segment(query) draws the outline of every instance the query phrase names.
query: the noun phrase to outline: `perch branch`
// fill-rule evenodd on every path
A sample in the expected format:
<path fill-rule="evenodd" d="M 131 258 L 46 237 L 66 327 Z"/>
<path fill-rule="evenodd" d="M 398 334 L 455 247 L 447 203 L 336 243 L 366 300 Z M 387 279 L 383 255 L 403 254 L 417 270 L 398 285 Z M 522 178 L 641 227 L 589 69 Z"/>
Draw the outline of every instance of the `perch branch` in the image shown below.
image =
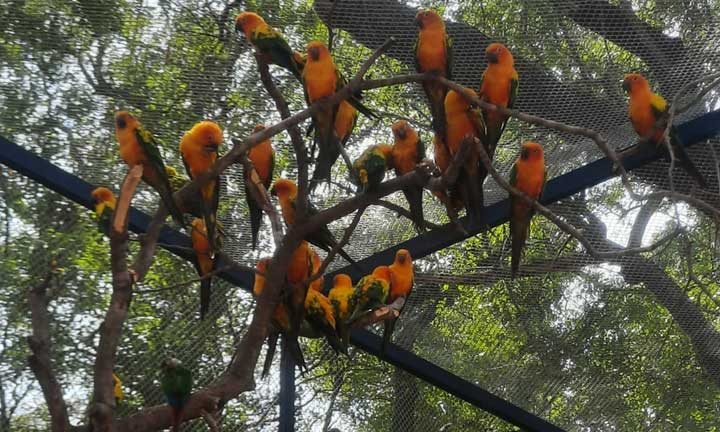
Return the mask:
<path fill-rule="evenodd" d="M 360 221 L 367 207 L 368 206 L 362 206 L 357 211 L 350 225 L 345 229 L 343 237 L 340 240 L 329 252 L 316 272 L 311 277 L 308 282 L 311 282 L 317 279 L 323 275 L 329 265 L 341 249 L 347 244 Z"/>
<path fill-rule="evenodd" d="M 412 215 L 408 210 L 401 206 L 391 202 L 384 200 L 378 200 L 372 203 L 385 208 L 396 213 L 400 216 L 404 217 L 412 221 Z M 426 226 L 431 229 L 436 229 L 442 226 L 435 224 L 431 222 L 425 221 Z M 429 180 L 433 182 L 433 179 Z"/>
<path fill-rule="evenodd" d="M 370 311 L 362 315 L 352 322 L 351 328 L 366 327 L 375 323 L 392 319 L 399 317 L 400 312 L 406 300 L 404 297 L 398 297 L 393 303 L 381 307 L 372 311 Z"/>
<path fill-rule="evenodd" d="M 53 276 L 50 270 L 42 282 L 29 291 L 29 301 L 31 318 L 32 334 L 27 339 L 32 354 L 28 358 L 29 366 L 39 383 L 50 414 L 51 432 L 64 432 L 70 428 L 67 406 L 63 397 L 62 389 L 53 369 L 50 351 L 51 346 L 50 327 L 50 319 L 47 307 L 49 302 L 47 291 Z"/>
<path fill-rule="evenodd" d="M 278 213 L 273 205 L 268 192 L 261 180 L 253 164 L 249 159 L 245 153 L 239 159 L 246 173 L 246 181 L 249 180 L 250 187 L 248 187 L 253 199 L 257 202 L 261 203 L 263 211 L 269 216 L 271 223 L 271 227 L 275 244 L 277 247 L 281 243 L 283 234 L 282 227 Z"/>

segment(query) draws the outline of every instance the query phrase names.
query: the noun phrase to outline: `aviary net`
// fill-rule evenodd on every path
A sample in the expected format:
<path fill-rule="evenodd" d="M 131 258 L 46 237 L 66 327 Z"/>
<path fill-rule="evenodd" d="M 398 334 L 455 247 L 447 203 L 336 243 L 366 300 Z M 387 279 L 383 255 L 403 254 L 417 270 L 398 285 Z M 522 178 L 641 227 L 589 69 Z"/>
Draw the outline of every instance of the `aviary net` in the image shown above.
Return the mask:
<path fill-rule="evenodd" d="M 257 11 L 300 52 L 311 39 L 327 40 L 332 29 L 332 57 L 348 78 L 354 75 L 362 62 L 391 36 L 397 41 L 370 69 L 369 77 L 378 78 L 414 72 L 415 15 L 420 7 L 433 7 L 444 16 L 454 49 L 453 81 L 477 89 L 485 65 L 484 48 L 500 40 L 513 52 L 520 82 L 517 108 L 523 112 L 599 132 L 613 149 L 625 149 L 638 141 L 627 115 L 627 100 L 621 85 L 625 73 L 641 72 L 669 102 L 688 84 L 720 70 L 720 4 L 714 1 L 605 1 L 601 0 L 441 2 L 353 1 L 34 1 L 6 0 L 0 11 L 0 134 L 88 182 L 117 190 L 127 168 L 118 155 L 112 116 L 117 109 L 131 110 L 161 141 L 164 161 L 182 171 L 178 145 L 181 135 L 200 119 L 213 119 L 224 129 L 226 152 L 233 138 L 247 137 L 257 123 L 271 125 L 281 119 L 259 79 L 253 47 L 234 30 L 233 17 L 242 10 Z M 638 195 L 673 189 L 676 198 L 635 199 L 615 177 L 553 203 L 548 208 L 578 230 L 597 251 L 615 251 L 649 245 L 670 234 L 672 239 L 644 252 L 597 258 L 546 218 L 535 217 L 518 279 L 510 280 L 508 226 L 502 224 L 415 260 L 416 285 L 396 329 L 394 344 L 568 431 L 624 430 L 715 431 L 720 420 L 720 309 L 717 210 L 719 206 L 720 141 L 714 137 L 686 149 L 709 185 L 703 190 L 678 166 L 669 177 L 669 163 L 660 159 L 630 172 L 631 185 Z M 26 364 L 28 325 L 27 291 L 50 275 L 53 356 L 74 423 L 83 424 L 91 387 L 97 330 L 108 302 L 111 283 L 108 248 L 89 211 L 3 166 L 0 183 L 3 235 L 0 312 L 4 335 L 0 353 L 1 417 L 10 430 L 45 430 L 47 418 L 39 388 Z M 248 290 L 216 279 L 211 320 L 198 321 L 198 283 L 190 263 L 162 251 L 135 293 L 116 368 L 127 394 L 116 413 L 122 417 L 163 402 L 158 371 L 162 359 L 172 354 L 196 371 L 198 389 L 223 371 L 251 318 L 254 303 Z M 445 431 L 516 430 L 513 426 L 359 349 L 338 357 L 321 340 L 302 340 L 310 372 L 298 377 L 297 430 L 382 431 Z M 586 167 L 605 156 L 591 139 L 510 119 L 492 164 L 506 177 L 525 140 L 543 144 L 549 180 Z M 361 117 L 346 149 L 353 160 L 371 143 L 392 142 L 391 123 L 402 117 L 419 130 L 429 156 L 433 151 L 430 113 L 419 83 L 365 91 L 363 102 L 382 116 L 378 121 Z M 258 250 L 252 250 L 241 164 L 224 171 L 219 216 L 229 234 L 222 248 L 234 261 L 251 266 L 274 250 L 269 221 L 264 218 Z M 275 430 L 278 422 L 278 361 L 271 374 L 250 391 L 224 406 L 221 430 Z M 359 261 L 417 236 L 410 220 L 383 206 L 369 207 L 345 249 Z M 695 98 L 712 80 L 689 88 L 678 104 L 694 103 L 674 119 L 679 125 L 717 109 L 720 95 L 714 88 Z M 333 167 L 333 184 L 319 187 L 310 200 L 325 209 L 355 193 L 341 158 Z M 301 86 L 286 70 L 270 65 L 275 81 L 295 113 L 306 107 Z M 297 177 L 290 137 L 283 132 L 272 139 L 277 154 L 276 177 Z M 437 226 L 449 223 L 444 207 L 425 190 L 424 218 Z M 151 215 L 157 206 L 157 194 L 144 186 L 132 204 Z M 489 177 L 484 187 L 486 207 L 506 200 L 508 193 Z M 352 219 L 352 214 L 329 226 L 338 239 Z M 405 196 L 397 192 L 385 200 L 406 208 Z M 186 430 L 207 430 L 204 422 L 196 419 Z M 329 268 L 333 272 L 349 264 L 339 257 Z"/>

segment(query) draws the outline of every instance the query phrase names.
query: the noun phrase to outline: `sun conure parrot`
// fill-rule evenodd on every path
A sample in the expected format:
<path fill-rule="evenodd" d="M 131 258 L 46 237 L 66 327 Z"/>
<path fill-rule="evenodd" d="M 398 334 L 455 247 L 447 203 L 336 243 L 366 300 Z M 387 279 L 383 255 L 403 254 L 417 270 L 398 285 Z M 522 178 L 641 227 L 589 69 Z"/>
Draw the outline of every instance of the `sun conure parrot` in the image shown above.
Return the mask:
<path fill-rule="evenodd" d="M 536 200 L 540 199 L 546 182 L 547 175 L 543 150 L 540 144 L 533 142 L 527 142 L 522 145 L 522 149 L 519 157 L 514 164 L 511 170 L 509 183 L 530 197 Z M 511 196 L 511 214 L 510 223 L 511 245 L 511 280 L 516 277 L 520 264 L 523 248 L 529 234 L 530 222 L 535 210 L 519 198 Z"/>
<path fill-rule="evenodd" d="M 421 73 L 431 72 L 452 80 L 451 70 L 452 64 L 452 40 L 448 37 L 443 19 L 435 12 L 431 10 L 422 10 L 417 13 L 415 20 L 419 30 L 414 49 L 416 70 Z M 431 80 L 421 83 L 431 108 L 433 131 L 444 139 L 446 132 L 445 100 L 447 89 L 442 83 Z"/>
<path fill-rule="evenodd" d="M 195 253 L 195 259 L 194 264 L 196 268 L 198 275 L 202 277 L 212 272 L 215 268 L 215 262 L 208 238 L 204 221 L 199 218 L 195 218 L 192 222 L 191 237 L 193 249 Z M 211 285 L 212 277 L 206 277 L 200 281 L 200 315 L 201 321 L 205 317 L 210 307 L 211 293 Z"/>
<path fill-rule="evenodd" d="M 218 158 L 218 149 L 223 140 L 223 133 L 219 126 L 211 121 L 202 121 L 197 123 L 183 135 L 180 145 L 180 150 L 187 173 L 191 179 L 195 179 L 209 170 Z M 200 189 L 200 198 L 202 202 L 203 217 L 206 227 L 211 249 L 213 253 L 218 250 L 216 243 L 217 210 L 219 205 L 220 183 L 220 178 L 218 177 L 205 183 Z"/>
<path fill-rule="evenodd" d="M 333 349 L 337 353 L 341 352 L 347 354 L 347 349 L 338 336 L 336 330 L 337 323 L 332 304 L 324 294 L 317 290 L 309 289 L 305 301 L 305 318 L 314 330 L 324 335 L 329 344 Z"/>
<path fill-rule="evenodd" d="M 142 179 L 149 185 L 157 191 L 169 213 L 180 226 L 185 226 L 181 212 L 176 205 L 172 195 L 171 188 L 165 170 L 165 166 L 158 148 L 158 142 L 148 130 L 143 127 L 138 118 L 126 111 L 118 111 L 115 115 L 115 129 L 116 137 L 120 147 L 120 156 L 127 164 L 131 168 L 137 165 L 143 165 Z"/>
<path fill-rule="evenodd" d="M 336 118 L 341 104 L 332 106 L 325 106 L 313 113 L 311 126 L 314 131 L 314 143 L 319 149 L 314 172 L 312 178 L 311 187 L 315 187 L 321 180 L 329 180 L 331 169 L 340 153 L 341 137 L 336 129 L 349 129 L 350 120 L 355 114 L 348 110 L 343 113 L 345 128 L 336 128 Z M 311 41 L 307 47 L 307 61 L 302 73 L 305 96 L 308 105 L 331 95 L 346 85 L 346 81 L 334 63 L 330 52 L 324 43 L 317 41 Z M 360 94 L 349 96 L 347 101 L 350 105 L 370 118 L 378 118 L 375 114 L 359 102 Z M 349 137 L 349 132 L 345 134 L 345 138 Z"/>
<path fill-rule="evenodd" d="M 348 347 L 350 331 L 348 324 L 349 319 L 355 312 L 357 305 L 357 298 L 355 295 L 355 289 L 349 276 L 345 274 L 339 274 L 334 277 L 333 285 L 328 294 L 328 298 L 334 309 L 334 313 L 336 320 L 336 330 L 344 346 Z"/>
<path fill-rule="evenodd" d="M 486 58 L 488 65 L 483 73 L 479 96 L 481 100 L 507 108 L 514 108 L 518 92 L 518 75 L 514 67 L 514 60 L 510 51 L 503 45 L 499 43 L 492 43 L 485 50 Z M 509 118 L 505 115 L 492 110 L 482 110 L 486 132 L 482 140 L 492 160 L 495 150 Z"/>
<path fill-rule="evenodd" d="M 264 378 L 269 374 L 277 344 L 278 337 L 280 333 L 289 334 L 291 325 L 287 304 L 287 297 L 281 293 L 281 297 L 272 315 L 271 321 L 272 327 L 268 331 L 267 341 L 268 347 L 264 363 L 261 377 Z M 257 262 L 256 267 L 257 271 L 263 274 L 256 273 L 253 290 L 254 296 L 257 300 L 265 288 L 265 279 L 264 275 L 267 271 L 270 260 L 269 258 L 262 258 Z M 291 350 L 291 354 L 302 370 L 307 368 L 301 348 L 297 343 L 289 345 Z"/>
<path fill-rule="evenodd" d="M 235 17 L 235 28 L 237 32 L 242 31 L 248 40 L 262 57 L 265 62 L 269 64 L 275 64 L 286 69 L 292 73 L 298 80 L 302 81 L 301 75 L 304 65 L 304 59 L 300 54 L 292 50 L 287 42 L 281 33 L 266 23 L 262 17 L 255 13 L 251 12 L 243 12 Z"/>
<path fill-rule="evenodd" d="M 391 277 L 391 282 L 390 291 L 386 303 L 391 304 L 396 300 L 401 297 L 405 298 L 406 304 L 412 290 L 414 282 L 414 273 L 413 269 L 412 258 L 409 251 L 405 249 L 401 249 L 396 252 L 394 263 L 389 266 Z M 391 339 L 398 317 L 384 321 L 384 331 L 381 351 L 384 352 Z M 400 311 L 404 310 L 405 304 Z"/>
<path fill-rule="evenodd" d="M 627 74 L 624 79 L 622 86 L 629 96 L 629 117 L 635 130 L 640 137 L 641 145 L 647 143 L 656 146 L 666 159 L 671 160 L 664 143 L 663 145 L 662 139 L 669 117 L 669 105 L 663 97 L 651 91 L 648 81 L 641 74 Z M 707 182 L 689 157 L 684 146 L 678 139 L 676 130 L 673 124 L 670 129 L 668 137 L 676 160 L 697 183 L 701 188 L 707 188 Z"/>
<path fill-rule="evenodd" d="M 305 315 L 305 303 L 309 288 L 308 280 L 312 274 L 313 270 L 312 249 L 309 243 L 303 240 L 295 250 L 292 255 L 288 264 L 286 276 L 287 286 L 290 291 L 286 296 L 287 308 L 289 312 L 290 324 L 290 329 L 286 336 L 290 342 L 291 350 L 291 354 L 300 368 L 307 370 L 302 357 L 298 357 L 296 352 L 300 349 L 299 345 L 297 341 Z M 293 346 L 297 344 L 297 349 Z"/>
<path fill-rule="evenodd" d="M 176 169 L 166 164 L 165 170 L 173 193 L 175 193 L 187 184 L 190 180 L 185 176 L 177 172 Z M 187 200 L 190 202 L 184 202 L 179 208 L 182 213 L 187 213 L 197 217 L 203 217 L 202 206 L 202 201 L 198 199 L 193 200 Z"/>
<path fill-rule="evenodd" d="M 358 188 L 358 193 L 362 193 L 374 190 L 384 179 L 386 171 L 394 167 L 393 158 L 393 146 L 386 144 L 378 144 L 369 146 L 353 163 L 353 171 L 351 174 L 351 179 Z"/>
<path fill-rule="evenodd" d="M 280 203 L 282 216 L 288 228 L 295 223 L 295 214 L 297 191 L 297 185 L 292 180 L 284 179 L 277 179 L 271 190 L 271 194 L 278 197 Z M 326 225 L 316 231 L 306 236 L 306 240 L 318 247 L 328 252 L 338 243 Z M 342 248 L 338 252 L 345 260 L 356 265 L 356 261 L 351 258 Z M 319 211 L 308 202 L 308 217 L 315 215 Z"/>
<path fill-rule="evenodd" d="M 248 158 L 252 162 L 257 173 L 265 189 L 269 191 L 272 181 L 275 163 L 275 154 L 269 138 L 259 144 L 251 148 L 248 154 Z M 257 249 L 258 235 L 262 220 L 263 213 L 262 204 L 257 202 L 250 191 L 250 173 L 244 171 L 245 195 L 250 215 L 250 219 L 252 239 L 252 248 Z M 265 125 L 258 125 L 253 129 L 253 133 L 259 132 L 265 129 Z"/>
<path fill-rule="evenodd" d="M 162 364 L 161 389 L 168 403 L 171 407 L 173 412 L 172 421 L 172 431 L 175 432 L 179 431 L 179 426 L 182 420 L 183 410 L 190 398 L 193 384 L 193 379 L 191 371 L 180 364 L 179 360 L 173 358 L 165 360 Z"/>
<path fill-rule="evenodd" d="M 316 274 L 319 271 L 322 264 L 322 260 L 317 252 L 311 247 L 310 249 L 312 269 L 312 275 Z M 321 274 L 321 276 L 311 282 L 310 283 L 309 289 L 317 291 L 322 293 L 324 278 Z"/>
<path fill-rule="evenodd" d="M 116 198 L 112 191 L 104 187 L 98 187 L 91 192 L 91 196 L 95 202 L 95 209 L 98 226 L 99 229 L 102 233 L 109 234 L 112 223 L 112 216 L 116 206 Z"/>
<path fill-rule="evenodd" d="M 355 286 L 355 300 L 357 305 L 354 313 L 349 320 L 351 322 L 366 312 L 371 311 L 386 304 L 389 293 L 392 276 L 388 266 L 380 266 L 375 268 L 371 274 L 365 276 L 359 280 Z"/>
<path fill-rule="evenodd" d="M 124 393 L 122 387 L 122 382 L 118 376 L 114 373 L 112 374 L 113 382 L 113 391 L 116 403 L 117 404 L 119 404 L 123 399 L 124 401 Z"/>
<path fill-rule="evenodd" d="M 448 191 L 433 191 L 433 193 L 445 206 L 448 210 L 456 213 L 465 206 L 461 201 L 458 185 L 456 184 L 451 185 Z M 433 141 L 433 149 L 435 164 L 443 175 L 450 165 L 452 158 L 447 147 L 442 139 L 436 134 L 434 134 Z"/>
<path fill-rule="evenodd" d="M 471 136 L 481 139 L 484 133 L 484 127 L 482 115 L 478 109 L 473 107 L 467 99 L 451 89 L 446 95 L 445 104 L 447 123 L 447 145 L 450 155 L 454 156 L 459 150 L 462 142 L 466 137 Z M 479 221 L 482 213 L 483 203 L 483 188 L 484 174 L 477 150 L 473 145 L 466 152 L 462 169 L 456 183 L 460 197 L 470 218 Z M 469 94 L 475 95 L 474 90 L 468 89 Z"/>
<path fill-rule="evenodd" d="M 398 177 L 414 171 L 417 164 L 421 162 L 425 157 L 425 148 L 417 132 L 404 120 L 399 120 L 392 124 L 392 129 L 394 137 L 394 144 L 392 150 L 392 160 L 395 170 L 395 172 Z M 413 222 L 417 231 L 422 232 L 425 228 L 425 223 L 423 211 L 423 190 L 422 186 L 413 185 L 402 189 L 408 203 Z"/>

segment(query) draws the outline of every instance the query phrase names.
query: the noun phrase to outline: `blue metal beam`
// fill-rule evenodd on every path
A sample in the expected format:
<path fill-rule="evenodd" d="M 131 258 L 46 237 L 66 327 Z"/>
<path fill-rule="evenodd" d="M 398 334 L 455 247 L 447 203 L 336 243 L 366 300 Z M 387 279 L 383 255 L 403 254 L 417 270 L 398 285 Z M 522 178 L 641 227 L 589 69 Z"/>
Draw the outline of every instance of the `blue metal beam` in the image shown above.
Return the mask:
<path fill-rule="evenodd" d="M 437 229 L 424 233 L 374 254 L 358 262 L 359 266 L 346 266 L 325 276 L 325 288 L 330 289 L 335 274 L 346 273 L 355 281 L 363 276 L 357 268 L 372 269 L 381 265 L 387 265 L 393 262 L 396 251 L 400 249 L 407 249 L 414 259 L 421 258 L 476 235 L 484 230 L 501 225 L 508 221 L 510 216 L 510 207 L 509 198 L 484 208 L 481 223 L 471 224 L 466 216 L 459 220 L 468 234 L 464 234 L 452 224 L 447 224 Z M 547 205 L 554 203 L 601 183 L 615 176 L 612 161 L 605 157 L 548 181 L 540 203 Z M 720 134 L 720 109 L 701 116 L 677 126 L 678 138 L 687 148 Z M 661 154 L 652 149 L 623 158 L 623 166 L 629 171 L 646 165 L 660 158 Z"/>
<path fill-rule="evenodd" d="M 558 427 L 488 392 L 477 385 L 461 378 L 393 344 L 382 355 L 380 351 L 381 338 L 365 330 L 355 329 L 352 334 L 352 343 L 371 354 L 379 357 L 421 379 L 517 426 L 529 431 L 562 431 Z M 88 183 L 0 136 L 0 162 L 89 209 L 94 208 L 89 193 L 94 187 Z M 462 235 L 453 225 L 447 225 L 384 250 L 360 262 L 365 269 L 392 262 L 395 252 L 401 248 L 409 249 L 414 258 L 421 258 L 472 236 L 489 227 L 498 226 L 509 219 L 509 201 L 505 200 L 486 208 L 482 222 L 473 226 L 464 218 L 460 220 L 469 235 Z M 550 205 L 583 190 L 601 183 L 614 176 L 610 159 L 603 158 L 552 180 L 548 184 L 542 202 Z M 720 133 L 720 111 L 715 111 L 678 126 L 679 137 L 687 147 L 710 138 Z M 165 226 L 159 240 L 168 250 L 185 259 L 191 259 L 186 249 L 190 244 L 189 237 Z M 231 270 L 220 273 L 220 277 L 247 290 L 251 289 L 254 278 L 253 273 Z M 625 169 L 631 170 L 645 165 L 658 159 L 660 155 L 652 150 L 629 157 L 624 160 Z M 149 215 L 131 208 L 128 228 L 137 233 L 144 233 L 150 221 Z M 334 273 L 344 272 L 356 279 L 363 275 L 349 266 Z M 332 281 L 332 274 L 327 276 L 325 281 Z"/>

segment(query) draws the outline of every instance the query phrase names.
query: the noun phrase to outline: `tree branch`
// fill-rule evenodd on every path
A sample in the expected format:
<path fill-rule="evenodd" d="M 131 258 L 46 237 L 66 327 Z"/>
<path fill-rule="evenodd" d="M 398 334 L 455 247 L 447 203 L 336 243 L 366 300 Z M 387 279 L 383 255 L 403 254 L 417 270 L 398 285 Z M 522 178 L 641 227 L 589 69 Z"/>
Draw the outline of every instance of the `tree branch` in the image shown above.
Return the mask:
<path fill-rule="evenodd" d="M 243 154 L 239 159 L 245 170 L 252 186 L 248 188 L 254 200 L 261 204 L 263 210 L 270 218 L 273 237 L 276 246 L 279 246 L 282 240 L 283 232 L 282 227 L 278 213 L 273 205 L 268 192 L 262 182 L 252 162 L 247 156 L 247 154 Z M 234 138 L 232 142 L 236 142 Z"/>
<path fill-rule="evenodd" d="M 47 308 L 49 301 L 47 297 L 47 291 L 53 276 L 51 269 L 41 283 L 31 289 L 29 293 L 29 300 L 31 317 L 32 335 L 27 338 L 32 354 L 28 359 L 28 363 L 42 390 L 50 415 L 52 432 L 66 432 L 70 427 L 67 406 L 64 400 L 61 386 L 55 375 L 50 354 L 51 343 L 50 332 L 50 319 Z"/>

